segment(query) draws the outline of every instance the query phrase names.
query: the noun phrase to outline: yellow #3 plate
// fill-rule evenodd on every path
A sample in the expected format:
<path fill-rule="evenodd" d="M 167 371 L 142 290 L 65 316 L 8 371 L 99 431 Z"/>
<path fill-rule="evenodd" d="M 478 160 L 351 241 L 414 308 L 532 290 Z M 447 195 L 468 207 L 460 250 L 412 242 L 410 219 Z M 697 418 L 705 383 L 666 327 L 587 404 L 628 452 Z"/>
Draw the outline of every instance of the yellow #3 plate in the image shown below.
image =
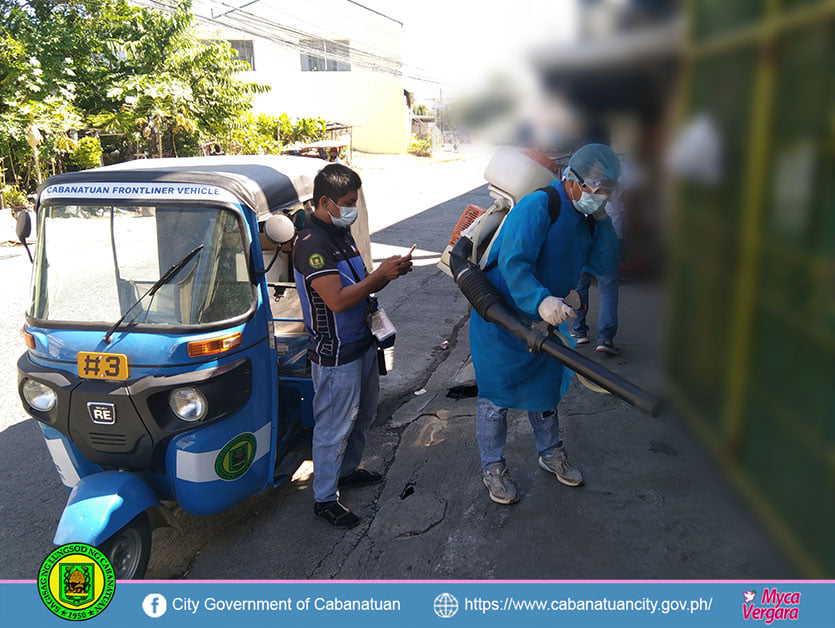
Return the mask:
<path fill-rule="evenodd" d="M 117 354 L 90 352 L 79 352 L 77 355 L 77 361 L 79 376 L 83 378 L 96 379 L 119 380 L 126 380 L 129 374 L 127 356 L 123 354 Z"/>

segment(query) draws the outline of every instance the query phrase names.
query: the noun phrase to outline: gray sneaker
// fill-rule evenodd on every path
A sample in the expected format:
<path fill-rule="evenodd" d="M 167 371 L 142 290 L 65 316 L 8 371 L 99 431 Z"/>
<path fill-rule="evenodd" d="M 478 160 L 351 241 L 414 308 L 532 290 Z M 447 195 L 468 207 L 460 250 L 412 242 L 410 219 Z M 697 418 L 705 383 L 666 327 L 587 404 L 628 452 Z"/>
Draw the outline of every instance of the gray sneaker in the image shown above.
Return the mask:
<path fill-rule="evenodd" d="M 557 477 L 558 481 L 568 486 L 578 486 L 583 483 L 583 476 L 579 469 L 568 460 L 567 454 L 564 446 L 560 446 L 553 450 L 553 452 L 547 457 L 539 456 L 539 464 L 543 469 L 552 473 Z"/>
<path fill-rule="evenodd" d="M 489 470 L 483 472 L 483 483 L 487 487 L 490 499 L 495 502 L 501 504 L 512 504 L 519 501 L 517 488 L 515 483 L 510 476 L 505 464 L 500 462 L 490 464 Z"/>
<path fill-rule="evenodd" d="M 596 348 L 596 352 L 606 354 L 612 356 L 617 356 L 623 353 L 622 349 L 614 344 L 612 340 L 604 340 L 599 342 L 598 346 Z"/>

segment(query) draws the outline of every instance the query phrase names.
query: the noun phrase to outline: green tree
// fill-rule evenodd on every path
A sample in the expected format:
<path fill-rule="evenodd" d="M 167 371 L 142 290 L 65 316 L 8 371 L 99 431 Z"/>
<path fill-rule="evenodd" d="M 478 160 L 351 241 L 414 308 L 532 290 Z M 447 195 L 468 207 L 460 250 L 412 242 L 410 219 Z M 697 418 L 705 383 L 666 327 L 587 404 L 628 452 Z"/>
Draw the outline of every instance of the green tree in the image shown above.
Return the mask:
<path fill-rule="evenodd" d="M 41 71 L 37 59 L 28 59 L 25 44 L 9 33 L 3 20 L 0 24 L 0 142 L 0 152 L 4 154 L 2 166 L 4 180 L 12 179 L 19 184 L 15 156 L 25 152 L 26 144 L 21 140 L 24 136 L 25 124 L 18 111 L 31 97 L 39 92 L 42 84 Z"/>
<path fill-rule="evenodd" d="M 95 126 L 109 130 L 117 130 L 133 135 L 136 141 L 149 140 L 158 155 L 163 155 L 163 141 L 170 134 L 171 147 L 176 152 L 174 136 L 180 133 L 214 136 L 231 130 L 236 120 L 251 109 L 252 95 L 268 90 L 266 86 L 240 81 L 236 74 L 247 69 L 246 62 L 233 60 L 234 53 L 228 43 L 201 41 L 194 36 L 189 2 L 183 2 L 171 15 L 134 7 L 134 33 L 109 43 L 110 61 L 102 71 L 101 82 L 110 86 L 98 100 L 100 109 L 91 119 Z"/>
<path fill-rule="evenodd" d="M 322 118 L 298 118 L 294 122 L 285 112 L 278 117 L 278 132 L 281 142 L 286 145 L 301 142 L 305 143 L 310 142 L 314 142 L 325 138 L 327 122 Z"/>
<path fill-rule="evenodd" d="M 197 151 L 202 139 L 229 132 L 251 109 L 252 96 L 269 88 L 238 79 L 237 73 L 247 68 L 245 62 L 236 61 L 228 43 L 200 41 L 195 34 L 189 1 L 181 2 L 173 11 L 165 13 L 132 5 L 123 0 L 0 0 L 0 152 L 16 180 L 24 163 L 31 172 L 31 151 L 24 138 L 27 129 L 36 128 L 42 137 L 40 165 L 61 169 L 64 159 L 75 149 L 77 132 L 92 129 L 116 132 L 126 139 L 121 154 L 144 151 L 161 156 Z"/>
<path fill-rule="evenodd" d="M 239 117 L 227 135 L 231 141 L 227 149 L 232 154 L 275 154 L 281 151 L 282 145 L 276 136 L 276 131 L 278 124 L 278 118 L 272 117 L 265 114 L 256 115 L 249 113 L 243 116 Z"/>
<path fill-rule="evenodd" d="M 79 139 L 76 146 L 71 152 L 68 157 L 68 164 L 71 168 L 79 170 L 87 169 L 96 167 L 101 164 L 102 148 L 98 138 L 90 136 Z"/>

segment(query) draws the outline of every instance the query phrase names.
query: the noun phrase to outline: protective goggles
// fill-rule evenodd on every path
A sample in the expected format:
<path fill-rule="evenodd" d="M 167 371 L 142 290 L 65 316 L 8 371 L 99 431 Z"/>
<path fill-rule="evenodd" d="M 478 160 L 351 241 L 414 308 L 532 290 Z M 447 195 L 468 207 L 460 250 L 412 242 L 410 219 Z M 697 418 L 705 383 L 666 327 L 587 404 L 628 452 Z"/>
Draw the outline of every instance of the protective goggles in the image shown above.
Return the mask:
<path fill-rule="evenodd" d="M 586 191 L 592 194 L 598 194 L 610 199 L 618 196 L 622 189 L 619 181 L 610 179 L 596 180 L 586 180 L 575 170 L 569 166 L 567 169 L 567 176 L 570 176 L 580 183 L 581 187 Z"/>

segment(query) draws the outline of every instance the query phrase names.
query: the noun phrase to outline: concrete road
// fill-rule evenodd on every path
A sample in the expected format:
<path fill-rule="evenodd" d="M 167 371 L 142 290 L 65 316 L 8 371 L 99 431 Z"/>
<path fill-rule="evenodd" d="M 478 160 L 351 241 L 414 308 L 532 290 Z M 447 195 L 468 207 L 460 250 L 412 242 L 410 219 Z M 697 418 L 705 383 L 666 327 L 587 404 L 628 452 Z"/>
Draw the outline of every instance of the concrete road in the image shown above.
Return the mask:
<path fill-rule="evenodd" d="M 398 328 L 395 371 L 383 379 L 380 413 L 370 433 L 365 466 L 386 472 L 385 484 L 345 492 L 344 501 L 364 519 L 359 527 L 340 532 L 313 518 L 310 467 L 302 467 L 295 480 L 256 496 L 228 512 L 207 518 L 178 513 L 182 529 L 156 529 L 149 578 L 782 578 L 795 575 L 688 430 L 674 415 L 650 420 L 612 397 L 595 394 L 575 385 L 560 407 L 561 428 L 571 455 L 586 475 L 586 486 L 571 490 L 537 467 L 530 427 L 523 413 L 511 412 L 506 455 L 523 497 L 520 504 L 508 507 L 491 503 L 482 484 L 474 432 L 475 398 L 448 396 L 451 387 L 466 382 L 469 350 L 466 300 L 434 264 L 464 206 L 490 204 L 482 178 L 486 155 L 475 153 L 450 162 L 416 160 L 410 157 L 359 157 L 356 164 L 365 182 L 375 259 L 418 246 L 414 273 L 393 283 L 378 296 Z M 14 361 L 21 348 L 17 335 L 25 302 L 27 260 L 16 250 L 0 248 L 4 300 L 0 332 L 6 340 L 0 355 L 0 453 L 8 465 L 2 479 L 0 578 L 32 578 L 47 551 L 65 496 L 35 425 L 22 416 L 14 389 Z M 621 339 L 627 352 L 608 366 L 645 384 L 657 378 L 661 292 L 654 287 L 626 286 L 622 293 Z"/>

